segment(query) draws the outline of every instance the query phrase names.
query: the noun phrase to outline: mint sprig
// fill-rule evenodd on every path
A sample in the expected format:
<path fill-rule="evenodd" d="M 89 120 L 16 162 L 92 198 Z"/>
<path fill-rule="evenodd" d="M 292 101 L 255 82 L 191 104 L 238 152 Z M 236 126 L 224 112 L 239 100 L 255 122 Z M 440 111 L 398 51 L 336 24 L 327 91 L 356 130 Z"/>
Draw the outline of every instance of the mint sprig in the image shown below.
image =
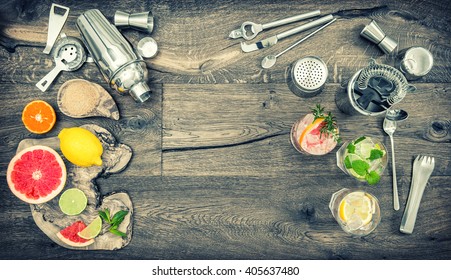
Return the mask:
<path fill-rule="evenodd" d="M 99 210 L 99 215 L 101 216 L 105 223 L 110 224 L 109 231 L 114 234 L 122 237 L 126 237 L 128 235 L 127 234 L 118 230 L 119 225 L 121 224 L 125 217 L 129 212 L 128 210 L 121 210 L 117 212 L 112 216 L 114 217 L 110 217 L 110 213 L 108 208 L 107 208 L 103 211 Z"/>

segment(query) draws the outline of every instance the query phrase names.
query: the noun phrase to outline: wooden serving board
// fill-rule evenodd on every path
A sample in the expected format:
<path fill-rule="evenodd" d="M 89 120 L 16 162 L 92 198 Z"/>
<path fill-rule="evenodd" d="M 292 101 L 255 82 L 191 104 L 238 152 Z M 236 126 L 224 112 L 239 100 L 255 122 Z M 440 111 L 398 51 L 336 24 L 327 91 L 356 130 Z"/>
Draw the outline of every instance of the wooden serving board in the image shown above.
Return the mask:
<path fill-rule="evenodd" d="M 65 160 L 67 172 L 67 181 L 64 189 L 73 188 L 79 188 L 85 193 L 88 199 L 88 203 L 86 209 L 79 215 L 73 216 L 69 216 L 61 212 L 58 203 L 59 195 L 47 203 L 39 204 L 31 204 L 32 215 L 36 224 L 50 239 L 59 245 L 68 249 L 87 250 L 115 250 L 120 249 L 128 245 L 131 240 L 132 235 L 133 215 L 133 204 L 128 194 L 124 191 L 115 192 L 102 196 L 94 180 L 98 177 L 120 172 L 126 168 L 132 156 L 132 151 L 130 147 L 124 144 L 118 143 L 111 133 L 102 127 L 95 125 L 84 125 L 83 127 L 94 133 L 101 141 L 103 148 L 102 158 L 103 162 L 103 166 L 82 167 L 78 167 Z M 124 220 L 117 229 L 127 234 L 124 238 L 113 234 L 108 231 L 108 225 L 104 224 L 101 233 L 95 238 L 95 242 L 88 246 L 82 247 L 73 247 L 66 244 L 57 237 L 57 233 L 62 229 L 70 225 L 76 221 L 81 220 L 87 225 L 98 216 L 98 211 L 108 208 L 111 214 L 113 214 L 120 210 L 127 210 L 129 211 Z M 17 151 L 18 152 L 28 147 L 36 145 L 45 145 L 59 151 L 59 140 L 56 136 L 51 138 L 35 139 L 25 139 L 20 142 Z"/>

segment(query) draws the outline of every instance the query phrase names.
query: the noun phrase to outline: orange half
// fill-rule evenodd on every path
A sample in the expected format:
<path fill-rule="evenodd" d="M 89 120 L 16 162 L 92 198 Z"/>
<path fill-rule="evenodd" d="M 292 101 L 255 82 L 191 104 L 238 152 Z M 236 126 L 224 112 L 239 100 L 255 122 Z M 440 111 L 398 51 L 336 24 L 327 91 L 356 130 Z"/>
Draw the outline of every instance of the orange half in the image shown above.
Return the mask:
<path fill-rule="evenodd" d="M 56 115 L 54 110 L 52 106 L 46 102 L 41 100 L 36 100 L 27 104 L 24 109 L 22 113 L 22 121 L 24 125 L 30 132 L 38 134 L 42 134 L 50 131 L 53 127 L 56 121 Z"/>

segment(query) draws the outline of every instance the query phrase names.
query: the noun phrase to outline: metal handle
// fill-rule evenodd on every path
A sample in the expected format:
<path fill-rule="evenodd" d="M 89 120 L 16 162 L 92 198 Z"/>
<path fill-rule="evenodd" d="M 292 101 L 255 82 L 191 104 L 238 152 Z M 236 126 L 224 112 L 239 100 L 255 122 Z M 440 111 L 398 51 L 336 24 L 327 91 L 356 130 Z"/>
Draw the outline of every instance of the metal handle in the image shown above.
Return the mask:
<path fill-rule="evenodd" d="M 406 234 L 411 234 L 413 231 L 417 216 L 421 199 L 423 195 L 428 178 L 420 175 L 419 173 L 417 177 L 412 179 L 411 188 L 408 201 L 401 222 L 400 231 Z"/>
<path fill-rule="evenodd" d="M 315 20 L 308 23 L 292 29 L 286 31 L 280 34 L 276 35 L 278 39 L 282 39 L 300 32 L 313 28 L 328 22 L 332 20 L 333 16 L 332 15 L 328 15 Z"/>
<path fill-rule="evenodd" d="M 299 40 L 295 43 L 283 51 L 279 53 L 275 56 L 276 58 L 282 55 L 286 52 L 290 50 L 298 45 L 312 36 L 326 27 L 336 21 L 336 17 L 329 22 L 322 26 L 316 30 L 312 32 L 303 38 Z"/>
<path fill-rule="evenodd" d="M 393 137 L 394 136 L 390 135 L 391 147 L 392 159 L 392 163 L 393 183 L 393 200 L 394 210 L 396 210 L 396 211 L 400 209 L 398 192 L 397 183 L 396 167 L 395 160 L 394 144 Z"/>
<path fill-rule="evenodd" d="M 262 24 L 262 29 L 266 29 L 276 27 L 287 24 L 291 23 L 305 19 L 311 18 L 317 16 L 321 14 L 320 10 L 316 10 L 314 11 L 298 15 L 283 19 L 268 23 L 264 24 Z"/>
<path fill-rule="evenodd" d="M 56 66 L 45 76 L 35 85 L 43 92 L 45 92 L 55 79 L 61 71 L 65 69 L 65 66 L 61 59 L 57 60 L 56 61 Z"/>

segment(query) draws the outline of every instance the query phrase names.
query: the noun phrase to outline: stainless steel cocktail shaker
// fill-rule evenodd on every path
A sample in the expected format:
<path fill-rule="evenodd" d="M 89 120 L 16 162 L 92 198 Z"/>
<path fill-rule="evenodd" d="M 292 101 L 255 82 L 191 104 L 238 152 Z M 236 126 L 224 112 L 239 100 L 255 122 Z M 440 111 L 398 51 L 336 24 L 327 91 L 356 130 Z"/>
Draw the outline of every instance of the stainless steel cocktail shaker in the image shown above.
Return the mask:
<path fill-rule="evenodd" d="M 100 11 L 96 9 L 85 11 L 77 20 L 77 27 L 88 50 L 109 85 L 121 94 L 129 93 L 137 102 L 145 102 L 150 96 L 151 91 L 147 83 L 147 70 L 146 65 L 141 56 L 135 52 L 130 44 L 118 30 L 114 25 L 110 23 Z"/>

